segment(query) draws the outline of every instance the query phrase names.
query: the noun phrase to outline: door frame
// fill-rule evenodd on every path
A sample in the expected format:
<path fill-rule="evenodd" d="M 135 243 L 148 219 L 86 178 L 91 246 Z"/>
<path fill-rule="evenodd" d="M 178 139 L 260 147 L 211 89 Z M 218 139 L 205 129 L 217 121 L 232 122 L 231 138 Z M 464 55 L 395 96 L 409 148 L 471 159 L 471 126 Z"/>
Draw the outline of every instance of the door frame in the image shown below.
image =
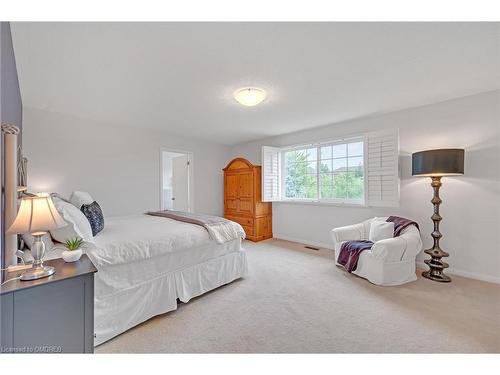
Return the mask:
<path fill-rule="evenodd" d="M 194 212 L 194 153 L 190 151 L 171 148 L 165 147 L 160 147 L 159 154 L 160 163 L 159 172 L 159 207 L 160 211 L 164 206 L 163 195 L 163 152 L 168 152 L 185 154 L 187 155 L 188 163 L 188 212 Z"/>

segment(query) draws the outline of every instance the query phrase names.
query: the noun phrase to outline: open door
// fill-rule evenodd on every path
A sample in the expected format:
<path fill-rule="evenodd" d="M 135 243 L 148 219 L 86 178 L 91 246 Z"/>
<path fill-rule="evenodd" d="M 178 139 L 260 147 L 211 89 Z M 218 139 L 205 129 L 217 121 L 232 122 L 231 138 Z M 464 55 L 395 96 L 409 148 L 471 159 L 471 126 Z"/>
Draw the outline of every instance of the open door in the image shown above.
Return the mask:
<path fill-rule="evenodd" d="M 187 155 L 180 155 L 182 156 L 177 156 L 172 159 L 172 204 L 174 210 L 183 211 L 189 211 L 189 161 Z"/>
<path fill-rule="evenodd" d="M 182 152 L 161 150 L 161 180 L 160 199 L 161 209 L 165 209 L 183 211 L 192 211 L 191 187 L 190 185 L 192 181 L 191 174 L 191 154 L 187 152 Z"/>

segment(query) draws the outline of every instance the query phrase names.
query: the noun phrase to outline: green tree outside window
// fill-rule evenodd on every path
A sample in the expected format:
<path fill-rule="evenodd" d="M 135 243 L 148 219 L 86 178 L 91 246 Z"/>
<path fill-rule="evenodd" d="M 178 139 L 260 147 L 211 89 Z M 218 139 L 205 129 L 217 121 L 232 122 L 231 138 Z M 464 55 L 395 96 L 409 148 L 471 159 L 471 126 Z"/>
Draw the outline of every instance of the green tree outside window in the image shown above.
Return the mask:
<path fill-rule="evenodd" d="M 363 157 L 358 153 L 353 157 L 343 154 L 341 158 L 335 158 L 336 154 L 333 154 L 333 164 L 332 159 L 320 160 L 319 167 L 319 171 L 316 171 L 317 162 L 315 161 L 317 153 L 316 149 L 304 149 L 285 152 L 285 197 L 291 199 L 328 199 L 351 200 L 362 200 L 364 196 L 364 180 Z M 326 155 L 332 158 L 331 153 L 325 152 L 325 148 L 323 145 L 320 155 Z M 362 149 L 362 145 L 356 149 Z M 319 179 L 319 189 L 317 185 Z M 341 160 L 345 158 L 346 162 Z"/>

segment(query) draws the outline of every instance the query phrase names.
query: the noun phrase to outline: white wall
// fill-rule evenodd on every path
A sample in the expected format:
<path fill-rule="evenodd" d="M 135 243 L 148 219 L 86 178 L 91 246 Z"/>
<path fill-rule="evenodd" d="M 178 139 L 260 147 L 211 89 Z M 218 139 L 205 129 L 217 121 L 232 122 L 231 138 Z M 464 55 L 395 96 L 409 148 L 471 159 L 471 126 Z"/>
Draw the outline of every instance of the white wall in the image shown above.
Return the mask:
<path fill-rule="evenodd" d="M 114 126 L 109 124 L 100 124 L 93 121 L 31 108 L 24 108 L 23 150 L 28 159 L 28 181 L 30 191 L 57 192 L 67 197 L 74 189 L 88 191 L 101 205 L 106 216 L 122 215 L 144 212 L 151 209 L 159 209 L 160 201 L 160 148 L 163 147 L 193 152 L 194 181 L 194 207 L 197 212 L 221 215 L 223 211 L 223 177 L 222 170 L 227 162 L 230 149 L 226 146 L 172 135 L 166 132 Z"/>
<path fill-rule="evenodd" d="M 400 161 L 402 169 L 401 184 L 401 206 L 396 209 L 339 207 L 286 203 L 273 203 L 273 230 L 275 236 L 323 246 L 331 246 L 330 230 L 335 227 L 358 222 L 370 217 L 396 214 L 416 220 L 421 226 L 425 247 L 429 247 L 432 242 L 430 235 L 432 224 L 430 217 L 432 213 L 430 179 L 411 177 L 411 152 L 435 148 L 457 147 L 466 149 L 465 177 L 443 178 L 441 213 L 443 217 L 441 228 L 443 235 L 442 248 L 451 254 L 447 261 L 450 265 L 449 272 L 492 281 L 500 282 L 500 243 L 498 238 L 500 220 L 500 91 L 495 91 L 440 103 L 331 125 L 235 146 L 232 150 L 232 157 L 242 156 L 257 164 L 261 163 L 261 145 L 284 146 L 372 130 L 388 128 L 400 128 Z"/>

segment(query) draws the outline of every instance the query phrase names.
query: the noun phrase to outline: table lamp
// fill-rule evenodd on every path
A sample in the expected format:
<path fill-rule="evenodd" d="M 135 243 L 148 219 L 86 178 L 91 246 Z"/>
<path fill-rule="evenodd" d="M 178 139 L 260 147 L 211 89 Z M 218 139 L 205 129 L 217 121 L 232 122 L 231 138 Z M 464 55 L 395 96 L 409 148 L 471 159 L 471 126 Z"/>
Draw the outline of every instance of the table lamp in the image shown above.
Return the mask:
<path fill-rule="evenodd" d="M 439 243 L 442 236 L 439 230 L 439 225 L 442 218 L 439 212 L 439 207 L 442 201 L 439 195 L 439 190 L 442 184 L 441 179 L 444 176 L 464 175 L 464 149 L 436 149 L 432 150 L 423 151 L 412 154 L 412 176 L 427 176 L 432 178 L 431 185 L 434 191 L 434 195 L 431 202 L 434 206 L 434 212 L 431 218 L 434 224 L 434 229 L 431 235 L 434 241 L 432 248 L 425 250 L 425 253 L 432 257 L 424 261 L 430 269 L 422 273 L 423 277 L 440 282 L 450 282 L 452 279 L 443 272 L 449 265 L 440 259 L 450 255 L 441 249 Z"/>
<path fill-rule="evenodd" d="M 21 234 L 28 233 L 32 234 L 34 238 L 34 242 L 31 248 L 31 253 L 34 259 L 32 268 L 25 271 L 21 276 L 21 280 L 33 280 L 49 276 L 55 273 L 55 268 L 43 265 L 43 258 L 45 254 L 45 245 L 42 240 L 43 235 L 49 230 L 58 228 L 67 225 L 63 218 L 58 213 L 50 197 L 46 195 L 37 195 L 35 196 L 27 196 L 23 197 L 18 213 L 14 221 L 6 233 L 9 234 Z"/>

